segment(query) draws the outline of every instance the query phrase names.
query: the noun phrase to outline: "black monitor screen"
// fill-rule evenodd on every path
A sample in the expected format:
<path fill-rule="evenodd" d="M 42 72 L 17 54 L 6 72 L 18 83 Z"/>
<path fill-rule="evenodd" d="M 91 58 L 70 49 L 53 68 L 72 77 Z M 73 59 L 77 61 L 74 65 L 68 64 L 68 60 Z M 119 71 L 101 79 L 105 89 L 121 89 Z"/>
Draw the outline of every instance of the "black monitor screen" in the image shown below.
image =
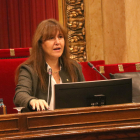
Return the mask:
<path fill-rule="evenodd" d="M 132 101 L 132 79 L 128 79 L 124 78 L 125 79 L 118 79 L 106 80 L 82 82 L 67 83 L 57 84 L 55 86 L 55 109 L 66 108 L 85 107 L 92 106 L 109 105 L 116 104 L 131 103 Z"/>

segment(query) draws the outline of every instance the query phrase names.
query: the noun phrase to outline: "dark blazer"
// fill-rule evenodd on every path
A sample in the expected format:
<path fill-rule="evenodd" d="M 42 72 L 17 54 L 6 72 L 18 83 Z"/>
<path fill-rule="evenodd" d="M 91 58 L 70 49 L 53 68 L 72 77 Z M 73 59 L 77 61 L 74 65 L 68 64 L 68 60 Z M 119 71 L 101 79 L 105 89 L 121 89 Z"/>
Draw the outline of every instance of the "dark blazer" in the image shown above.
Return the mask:
<path fill-rule="evenodd" d="M 42 99 L 46 100 L 47 103 L 47 92 L 49 91 L 45 90 L 46 91 L 41 90 L 40 86 L 39 85 L 39 79 L 36 72 L 34 70 L 30 65 L 22 65 L 20 69 L 20 71 L 18 83 L 16 87 L 16 90 L 14 98 L 14 104 L 17 106 L 26 107 L 24 108 L 30 109 L 29 104 L 29 102 L 30 100 L 35 98 Z M 62 80 L 62 83 L 66 83 L 71 82 L 71 80 L 70 76 L 62 67 L 59 73 Z M 76 66 L 77 65 L 79 69 L 77 69 L 74 65 L 74 68 L 76 72 L 78 82 L 83 81 L 85 80 L 83 75 L 82 72 L 81 65 L 76 62 Z M 47 79 L 48 81 L 48 78 Z"/>

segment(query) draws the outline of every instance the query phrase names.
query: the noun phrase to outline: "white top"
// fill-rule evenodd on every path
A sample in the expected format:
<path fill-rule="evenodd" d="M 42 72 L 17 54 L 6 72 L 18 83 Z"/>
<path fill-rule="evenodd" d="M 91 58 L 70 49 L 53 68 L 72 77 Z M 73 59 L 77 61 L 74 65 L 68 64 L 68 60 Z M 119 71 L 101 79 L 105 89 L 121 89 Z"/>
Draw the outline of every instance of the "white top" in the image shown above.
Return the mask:
<path fill-rule="evenodd" d="M 55 108 L 55 96 L 54 89 L 54 85 L 57 84 L 53 76 L 51 76 L 51 84 L 52 92 L 51 99 L 50 103 L 49 110 L 54 110 Z M 47 69 L 47 73 L 51 67 L 47 64 L 48 65 Z M 62 82 L 61 77 L 60 79 L 60 85 Z M 60 68 L 61 70 L 61 67 Z"/>

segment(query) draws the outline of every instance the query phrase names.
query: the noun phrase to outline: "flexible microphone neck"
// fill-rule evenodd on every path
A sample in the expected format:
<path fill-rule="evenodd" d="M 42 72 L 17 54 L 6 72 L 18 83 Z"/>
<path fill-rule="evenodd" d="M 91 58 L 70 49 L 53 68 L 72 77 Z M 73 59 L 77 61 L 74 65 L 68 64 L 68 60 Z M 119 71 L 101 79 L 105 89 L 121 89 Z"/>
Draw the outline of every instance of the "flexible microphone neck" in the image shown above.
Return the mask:
<path fill-rule="evenodd" d="M 88 65 L 97 72 L 106 80 L 109 80 L 97 70 L 94 65 L 89 62 L 88 61 Z"/>

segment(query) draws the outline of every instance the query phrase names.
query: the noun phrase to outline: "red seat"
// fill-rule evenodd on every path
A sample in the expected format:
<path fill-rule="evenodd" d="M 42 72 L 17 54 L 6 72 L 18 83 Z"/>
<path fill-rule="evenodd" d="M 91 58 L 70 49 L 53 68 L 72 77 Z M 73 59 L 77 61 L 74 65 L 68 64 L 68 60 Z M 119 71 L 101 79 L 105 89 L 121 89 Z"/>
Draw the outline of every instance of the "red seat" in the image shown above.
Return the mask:
<path fill-rule="evenodd" d="M 140 70 L 140 63 L 138 62 L 134 62 L 136 63 L 123 63 L 113 64 L 99 65 L 96 66 L 97 70 L 98 70 L 108 79 L 110 79 L 110 75 L 109 75 L 110 73 L 114 74 L 117 73 L 132 72 L 139 72 Z M 97 73 L 96 75 L 98 80 L 103 80 L 104 78 L 100 75 Z"/>
<path fill-rule="evenodd" d="M 19 58 L 20 57 L 21 58 L 30 56 L 31 50 L 31 48 L 16 48 L 12 49 L 0 49 L 0 59 L 9 58 Z"/>
<path fill-rule="evenodd" d="M 3 98 L 3 101 L 7 108 L 7 113 L 9 114 L 17 112 L 17 111 L 12 108 L 16 106 L 14 104 L 13 102 L 13 98 L 15 94 L 15 71 L 18 66 L 19 65 L 27 59 L 28 58 L 17 58 L 13 59 L 0 59 L 0 98 Z"/>

